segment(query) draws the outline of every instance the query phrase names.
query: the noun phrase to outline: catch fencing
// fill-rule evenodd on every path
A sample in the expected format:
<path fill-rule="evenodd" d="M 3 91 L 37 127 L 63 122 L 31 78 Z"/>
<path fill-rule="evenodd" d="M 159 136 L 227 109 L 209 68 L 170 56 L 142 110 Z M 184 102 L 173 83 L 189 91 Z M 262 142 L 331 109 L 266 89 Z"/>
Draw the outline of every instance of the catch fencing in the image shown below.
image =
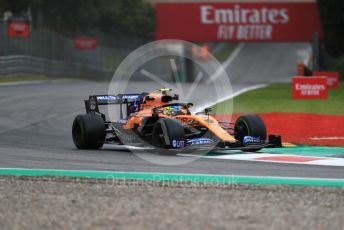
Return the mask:
<path fill-rule="evenodd" d="M 130 52 L 140 46 L 145 41 L 116 41 L 115 38 L 104 37 L 104 35 L 97 37 L 99 41 L 99 45 L 94 49 L 84 50 L 75 48 L 73 39 L 48 30 L 44 30 L 32 29 L 29 37 L 8 37 L 7 32 L 7 24 L 4 22 L 0 22 L 0 77 L 9 76 L 20 74 L 37 74 L 59 76 L 68 77 L 68 76 L 98 79 L 110 78 L 118 65 Z"/>

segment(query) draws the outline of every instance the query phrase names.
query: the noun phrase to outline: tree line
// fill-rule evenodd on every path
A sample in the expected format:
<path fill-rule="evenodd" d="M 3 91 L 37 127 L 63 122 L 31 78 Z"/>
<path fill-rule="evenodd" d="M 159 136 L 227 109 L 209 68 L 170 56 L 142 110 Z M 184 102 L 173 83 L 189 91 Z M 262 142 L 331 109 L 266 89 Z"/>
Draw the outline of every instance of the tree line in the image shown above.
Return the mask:
<path fill-rule="evenodd" d="M 79 35 L 93 35 L 99 32 L 119 38 L 134 37 L 146 39 L 153 38 L 155 27 L 155 11 L 154 6 L 142 0 L 0 0 L 0 10 L 2 14 L 6 11 L 11 11 L 14 16 L 25 15 L 30 8 L 32 19 L 32 26 L 38 28 L 46 28 L 63 34 L 72 36 Z"/>
<path fill-rule="evenodd" d="M 323 50 L 324 63 L 326 68 L 333 70 L 340 71 L 343 79 L 344 73 L 344 12 L 344 0 L 317 0 L 320 16 L 324 33 Z"/>

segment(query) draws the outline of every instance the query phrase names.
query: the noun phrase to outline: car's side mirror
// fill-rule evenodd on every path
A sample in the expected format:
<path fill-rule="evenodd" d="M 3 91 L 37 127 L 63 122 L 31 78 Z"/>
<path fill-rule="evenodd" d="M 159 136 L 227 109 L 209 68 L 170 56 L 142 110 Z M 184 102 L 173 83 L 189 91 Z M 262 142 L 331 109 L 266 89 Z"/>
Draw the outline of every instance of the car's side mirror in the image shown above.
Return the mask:
<path fill-rule="evenodd" d="M 212 108 L 208 107 L 210 108 L 205 108 L 205 114 L 207 115 L 211 114 L 209 113 L 212 112 Z"/>

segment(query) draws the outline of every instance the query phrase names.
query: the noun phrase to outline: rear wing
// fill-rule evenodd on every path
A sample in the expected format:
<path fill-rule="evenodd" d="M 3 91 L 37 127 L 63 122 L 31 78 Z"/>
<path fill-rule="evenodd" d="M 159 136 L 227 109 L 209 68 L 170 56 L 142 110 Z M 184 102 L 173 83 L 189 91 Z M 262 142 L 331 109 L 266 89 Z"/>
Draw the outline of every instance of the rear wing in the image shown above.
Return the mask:
<path fill-rule="evenodd" d="M 135 102 L 140 104 L 141 103 L 144 96 L 149 95 L 146 93 L 142 93 L 140 94 L 128 94 L 108 95 L 93 95 L 89 96 L 89 99 L 84 101 L 85 105 L 86 113 L 100 113 L 99 110 L 99 105 L 105 105 L 117 104 L 121 105 L 125 103 L 128 108 L 129 104 Z"/>

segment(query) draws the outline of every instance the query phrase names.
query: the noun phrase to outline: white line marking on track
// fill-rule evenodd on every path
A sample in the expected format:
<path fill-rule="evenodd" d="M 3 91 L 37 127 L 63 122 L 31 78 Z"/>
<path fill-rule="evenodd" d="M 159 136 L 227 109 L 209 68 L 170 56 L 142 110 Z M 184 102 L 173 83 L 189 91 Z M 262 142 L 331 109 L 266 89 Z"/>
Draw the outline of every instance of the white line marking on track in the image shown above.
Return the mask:
<path fill-rule="evenodd" d="M 230 154 L 226 155 L 208 156 L 201 156 L 190 154 L 178 154 L 179 156 L 192 157 L 196 156 L 202 158 L 214 159 L 233 160 L 239 160 L 248 161 L 263 162 L 282 163 L 282 164 L 286 163 L 293 164 L 314 165 L 323 166 L 344 166 L 344 158 L 333 158 L 325 157 L 307 156 L 290 155 L 280 154 L 263 154 L 255 153 L 253 154 Z M 289 157 L 295 160 L 288 160 Z M 283 160 L 284 157 L 288 159 Z"/>
<path fill-rule="evenodd" d="M 344 140 L 344 137 L 338 137 L 334 136 L 332 137 L 314 137 L 308 138 L 311 140 Z"/>

